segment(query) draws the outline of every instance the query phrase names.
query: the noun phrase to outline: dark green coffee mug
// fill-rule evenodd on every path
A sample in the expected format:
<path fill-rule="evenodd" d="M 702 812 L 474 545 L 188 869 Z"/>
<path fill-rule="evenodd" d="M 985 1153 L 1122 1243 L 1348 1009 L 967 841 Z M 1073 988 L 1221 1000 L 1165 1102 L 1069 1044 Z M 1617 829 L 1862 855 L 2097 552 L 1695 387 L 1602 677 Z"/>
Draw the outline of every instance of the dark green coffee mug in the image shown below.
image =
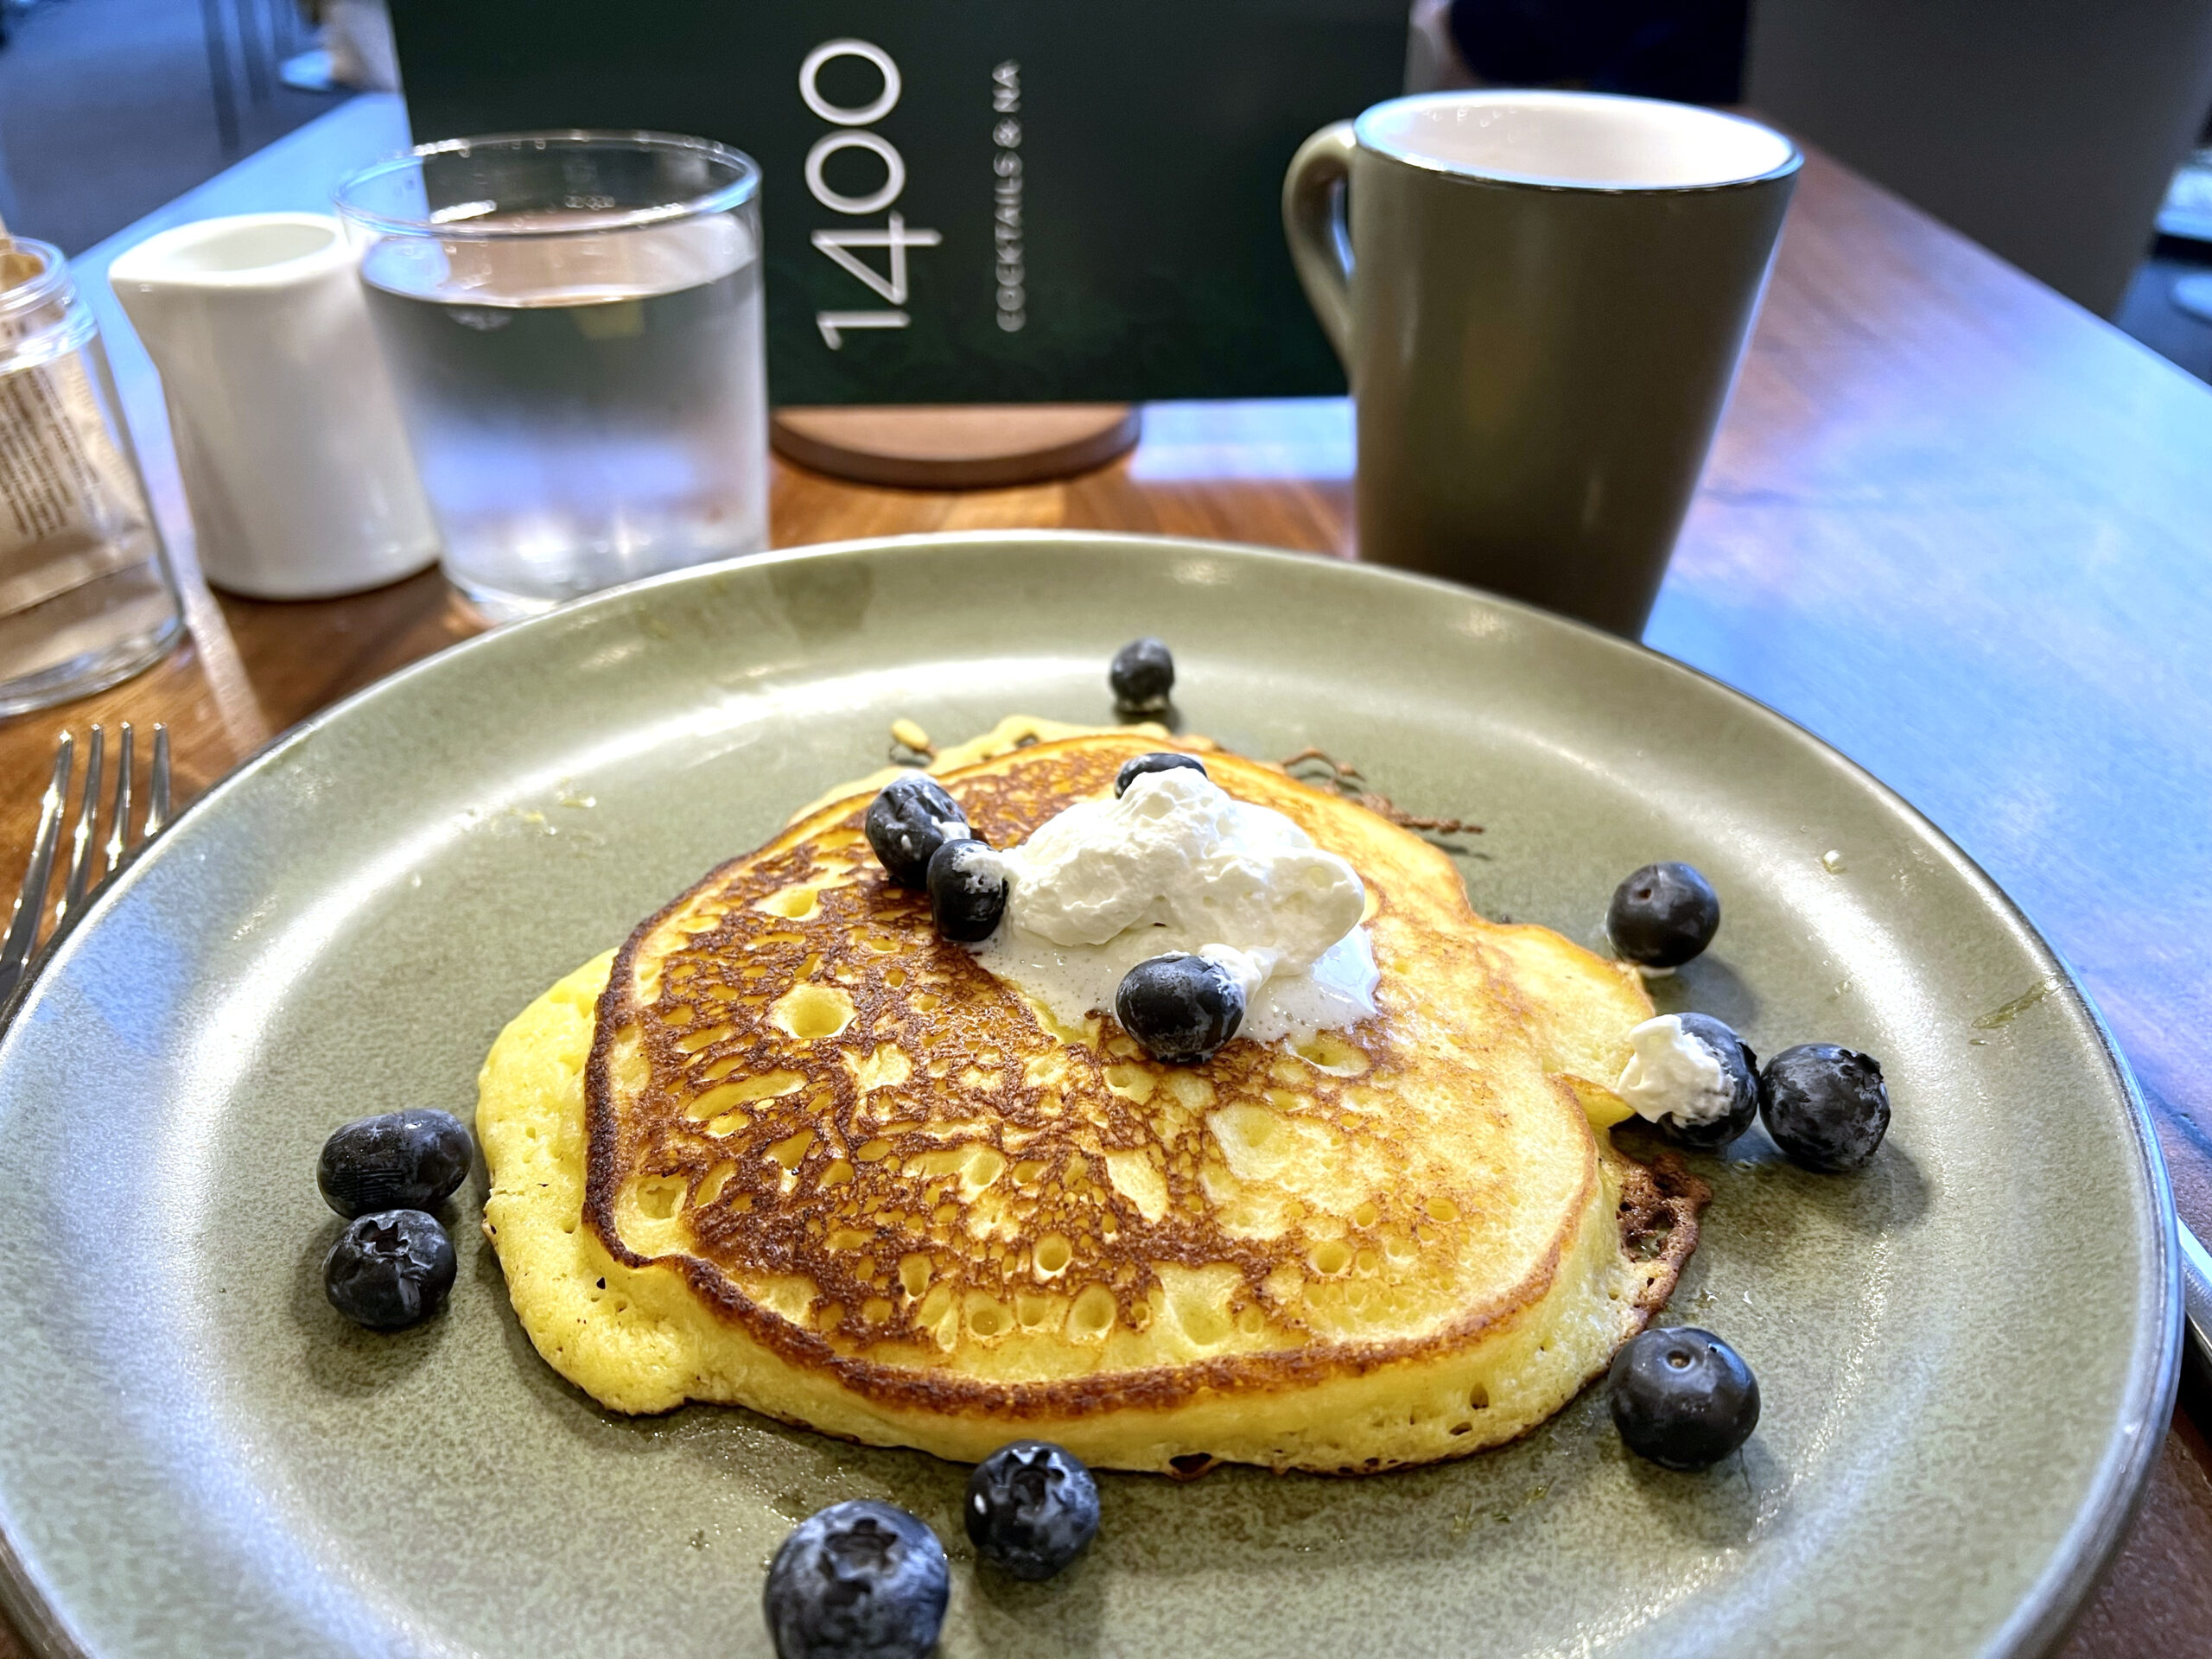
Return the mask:
<path fill-rule="evenodd" d="M 1491 588 L 1636 637 L 1648 617 L 1749 336 L 1802 158 L 1789 139 L 1755 122 L 1694 106 L 1587 93 L 1489 90 L 1391 99 L 1313 136 L 1292 161 L 1282 194 L 1286 231 L 1302 285 L 1344 365 L 1355 397 L 1357 431 L 1357 525 L 1361 557 Z"/>

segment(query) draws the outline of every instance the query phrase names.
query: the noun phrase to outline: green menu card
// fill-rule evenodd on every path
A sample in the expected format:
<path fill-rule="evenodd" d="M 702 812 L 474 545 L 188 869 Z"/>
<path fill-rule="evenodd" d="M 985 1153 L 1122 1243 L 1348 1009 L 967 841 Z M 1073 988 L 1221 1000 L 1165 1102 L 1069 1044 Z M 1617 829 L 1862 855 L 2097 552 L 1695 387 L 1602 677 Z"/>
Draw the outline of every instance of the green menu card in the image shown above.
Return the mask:
<path fill-rule="evenodd" d="M 771 394 L 778 404 L 964 403 L 1280 396 L 1342 391 L 1344 379 L 1296 285 L 1277 219 L 1280 179 L 1297 144 L 1313 129 L 1396 92 L 1403 73 L 1408 0 L 1123 0 L 1110 7 L 1039 0 L 393 0 L 404 78 L 417 140 L 538 128 L 639 128 L 702 135 L 745 150 L 763 166 Z"/>

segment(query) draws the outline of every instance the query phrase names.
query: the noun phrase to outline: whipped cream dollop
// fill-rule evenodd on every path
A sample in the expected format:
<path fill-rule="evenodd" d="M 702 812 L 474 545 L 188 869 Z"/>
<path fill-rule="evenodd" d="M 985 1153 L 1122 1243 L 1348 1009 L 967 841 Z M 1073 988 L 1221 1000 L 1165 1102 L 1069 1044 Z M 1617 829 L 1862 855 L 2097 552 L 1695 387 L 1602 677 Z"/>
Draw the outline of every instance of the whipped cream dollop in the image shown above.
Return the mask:
<path fill-rule="evenodd" d="M 1238 1034 L 1265 1042 L 1350 1025 L 1373 1014 L 1376 969 L 1363 920 L 1366 894 L 1358 875 L 1344 858 L 1315 848 L 1306 835 L 1285 815 L 1234 799 L 1200 771 L 1185 767 L 1139 774 L 1117 799 L 1077 802 L 1039 828 L 1027 841 L 997 855 L 1009 885 L 1006 912 L 996 932 L 974 949 L 982 965 L 1044 1005 L 1063 1023 L 1077 1027 L 1093 1013 L 1110 1009 L 1122 977 L 1140 961 L 1172 951 L 1198 954 L 1222 964 L 1244 988 L 1248 1008 Z"/>
<path fill-rule="evenodd" d="M 1735 1102 L 1734 1090 L 1716 1054 L 1686 1029 L 1678 1015 L 1664 1015 L 1638 1024 L 1629 1034 L 1633 1052 L 1620 1077 L 1615 1090 L 1637 1115 L 1653 1122 L 1669 1116 L 1684 1125 L 1704 1125 L 1726 1117 Z"/>

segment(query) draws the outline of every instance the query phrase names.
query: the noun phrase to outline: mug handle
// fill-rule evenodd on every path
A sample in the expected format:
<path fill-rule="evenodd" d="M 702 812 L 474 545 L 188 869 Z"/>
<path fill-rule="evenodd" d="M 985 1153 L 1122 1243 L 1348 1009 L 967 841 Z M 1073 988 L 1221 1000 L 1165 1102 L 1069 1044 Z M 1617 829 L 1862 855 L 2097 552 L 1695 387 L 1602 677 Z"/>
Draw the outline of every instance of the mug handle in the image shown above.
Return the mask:
<path fill-rule="evenodd" d="M 1339 122 L 1314 133 L 1301 145 L 1290 163 L 1283 183 L 1281 206 L 1285 232 L 1296 274 L 1321 326 L 1348 374 L 1351 372 L 1351 251 L 1348 226 L 1341 206 L 1356 142 L 1353 124 Z"/>

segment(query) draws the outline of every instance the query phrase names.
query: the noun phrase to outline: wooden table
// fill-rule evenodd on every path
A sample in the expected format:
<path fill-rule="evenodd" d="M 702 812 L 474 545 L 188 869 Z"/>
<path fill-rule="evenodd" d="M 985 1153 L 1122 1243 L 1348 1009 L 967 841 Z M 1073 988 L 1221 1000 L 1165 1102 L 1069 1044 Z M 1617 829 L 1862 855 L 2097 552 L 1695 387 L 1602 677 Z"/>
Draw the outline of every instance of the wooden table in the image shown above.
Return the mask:
<path fill-rule="evenodd" d="M 2184 1217 L 2212 1236 L 2212 1072 L 2199 1058 L 2212 1039 L 2212 392 L 2083 312 L 1833 162 L 1810 158 L 1747 367 L 1646 639 L 1796 717 L 1900 790 L 1967 849 L 2029 912 L 2096 999 L 2151 1094 Z M 849 487 L 778 465 L 771 518 L 777 543 L 972 527 L 1095 527 L 1210 537 L 1347 555 L 1351 423 L 1341 402 L 1154 407 L 1141 448 L 1109 468 L 1058 485 L 954 496 Z M 18 868 L 55 730 L 98 720 L 170 722 L 184 799 L 297 719 L 480 626 L 435 575 L 340 602 L 278 605 L 209 596 L 193 566 L 164 442 L 141 441 L 188 586 L 194 641 L 148 675 L 81 704 L 0 724 L 0 870 Z M 2212 1653 L 2212 1397 L 2187 1382 L 2139 1521 L 2064 1651 L 2079 1656 Z M 198 212 L 294 204 L 315 133 L 260 158 L 261 181 L 223 184 Z M 340 111 L 357 147 L 391 125 L 395 111 L 367 103 Z M 126 397 L 142 429 L 157 419 L 158 400 L 120 349 Z"/>

